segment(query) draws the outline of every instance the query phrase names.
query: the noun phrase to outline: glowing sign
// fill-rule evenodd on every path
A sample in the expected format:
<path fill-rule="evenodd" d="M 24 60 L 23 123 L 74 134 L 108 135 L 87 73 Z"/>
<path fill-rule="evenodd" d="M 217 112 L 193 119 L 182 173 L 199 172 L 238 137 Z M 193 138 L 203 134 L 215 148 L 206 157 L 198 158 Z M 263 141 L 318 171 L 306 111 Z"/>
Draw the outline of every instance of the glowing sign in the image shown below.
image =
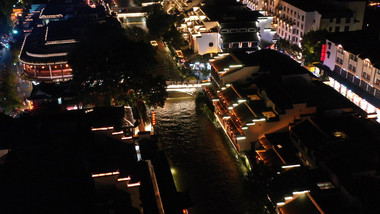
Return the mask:
<path fill-rule="evenodd" d="M 156 120 L 155 111 L 152 111 L 152 124 L 155 125 L 156 125 Z"/>
<path fill-rule="evenodd" d="M 321 56 L 320 61 L 324 61 L 325 60 L 326 52 L 326 44 L 323 44 L 322 47 Z"/>

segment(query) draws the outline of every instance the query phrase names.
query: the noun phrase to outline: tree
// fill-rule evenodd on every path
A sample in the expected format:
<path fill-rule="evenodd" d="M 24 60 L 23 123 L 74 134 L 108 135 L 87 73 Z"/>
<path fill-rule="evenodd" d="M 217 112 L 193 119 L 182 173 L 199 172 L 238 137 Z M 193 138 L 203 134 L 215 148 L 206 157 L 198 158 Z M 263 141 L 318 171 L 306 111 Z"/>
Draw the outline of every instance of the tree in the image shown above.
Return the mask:
<path fill-rule="evenodd" d="M 302 53 L 305 60 L 305 65 L 311 64 L 311 63 L 320 61 L 320 56 L 322 48 L 322 44 L 324 44 L 325 43 L 328 32 L 327 30 L 319 30 L 315 31 L 311 31 L 307 33 L 303 36 L 302 43 Z"/>
<path fill-rule="evenodd" d="M 175 24 L 172 24 L 169 30 L 165 33 L 164 33 L 163 37 L 165 41 L 166 41 L 172 46 L 176 49 L 181 49 L 186 44 L 184 39 L 181 34 L 176 28 L 174 25 Z"/>
<path fill-rule="evenodd" d="M 148 38 L 150 37 L 148 33 L 143 29 L 139 27 L 133 26 L 131 27 L 127 27 L 125 31 L 126 31 L 126 35 L 128 39 L 134 41 L 149 42 L 150 39 Z"/>
<path fill-rule="evenodd" d="M 86 32 L 77 45 L 69 55 L 69 63 L 73 69 L 73 83 L 80 88 L 83 94 L 100 96 L 107 99 L 110 105 L 112 99 L 117 104 L 134 104 L 138 100 L 144 100 L 150 106 L 163 106 L 165 100 L 167 96 L 165 80 L 162 77 L 154 73 L 154 69 L 157 63 L 154 57 L 155 53 L 150 44 L 145 42 L 129 40 L 117 20 L 112 18 L 101 24 L 96 24 L 89 26 Z"/>
<path fill-rule="evenodd" d="M 155 38 L 159 38 L 169 31 L 173 25 L 176 21 L 176 16 L 174 15 L 170 15 L 166 13 L 163 11 L 161 6 L 156 4 L 152 5 L 151 12 L 150 11 L 146 21 L 147 27 L 148 28 L 151 35 Z"/>
<path fill-rule="evenodd" d="M 18 108 L 22 105 L 22 102 L 17 92 L 16 87 L 16 76 L 13 74 L 11 72 L 7 67 L 6 70 L 2 72 L 2 74 L 0 78 L 0 105 L 1 109 L 7 112 L 10 112 Z"/>

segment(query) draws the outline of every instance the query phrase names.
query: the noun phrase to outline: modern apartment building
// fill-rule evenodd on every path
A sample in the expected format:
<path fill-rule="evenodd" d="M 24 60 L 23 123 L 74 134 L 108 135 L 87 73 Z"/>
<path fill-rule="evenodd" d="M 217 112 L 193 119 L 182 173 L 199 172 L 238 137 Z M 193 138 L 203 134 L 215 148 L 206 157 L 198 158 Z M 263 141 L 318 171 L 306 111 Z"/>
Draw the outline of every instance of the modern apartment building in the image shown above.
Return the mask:
<path fill-rule="evenodd" d="M 324 29 L 330 32 L 343 32 L 361 30 L 363 23 L 365 7 L 365 1 L 337 0 L 306 1 L 298 0 L 271 0 L 267 1 L 261 0 L 244 0 L 243 3 L 247 4 L 248 7 L 254 10 L 262 10 L 274 16 L 274 25 L 277 30 L 277 35 L 281 38 L 287 40 L 291 43 L 301 46 L 302 37 L 306 33 L 312 30 Z"/>
<path fill-rule="evenodd" d="M 365 31 L 357 31 L 355 32 L 331 34 L 326 41 L 325 50 L 322 54 L 325 58 L 323 63 L 322 72 L 330 77 L 330 85 L 338 91 L 363 109 L 374 118 L 380 118 L 380 56 L 378 52 L 380 45 L 380 41 L 377 33 L 373 33 Z"/>

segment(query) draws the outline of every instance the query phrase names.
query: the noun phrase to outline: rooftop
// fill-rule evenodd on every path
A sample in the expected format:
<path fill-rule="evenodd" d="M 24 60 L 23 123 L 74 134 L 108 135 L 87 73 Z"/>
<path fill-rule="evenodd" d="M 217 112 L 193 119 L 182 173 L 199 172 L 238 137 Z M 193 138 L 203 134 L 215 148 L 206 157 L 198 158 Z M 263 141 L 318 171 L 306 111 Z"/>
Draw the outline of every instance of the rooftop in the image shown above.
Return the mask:
<path fill-rule="evenodd" d="M 33 29 L 32 33 L 25 38 L 23 46 L 21 51 L 20 58 L 22 62 L 34 64 L 53 64 L 57 62 L 59 65 L 59 62 L 64 63 L 67 61 L 66 57 L 68 52 L 72 49 L 77 40 L 78 34 L 72 29 L 79 24 L 78 23 L 69 21 L 59 21 L 55 22 L 51 21 L 47 26 L 40 27 Z"/>
<path fill-rule="evenodd" d="M 257 11 L 253 11 L 246 8 L 240 4 L 237 4 L 233 5 L 215 5 L 207 6 L 207 5 L 201 8 L 210 20 L 215 21 L 217 21 L 221 23 L 242 22 L 242 21 L 248 23 L 257 21 L 257 18 L 263 16 L 262 14 Z"/>
<path fill-rule="evenodd" d="M 376 143 L 380 142 L 380 136 L 377 134 L 380 132 L 380 128 L 379 124 L 370 120 L 351 117 L 353 116 L 337 116 L 323 117 L 318 117 L 310 118 L 291 128 L 291 129 L 312 154 L 320 161 L 325 161 L 329 168 L 334 171 L 337 175 L 345 175 L 358 172 L 376 169 L 376 163 L 375 159 L 378 158 L 379 150 Z"/>

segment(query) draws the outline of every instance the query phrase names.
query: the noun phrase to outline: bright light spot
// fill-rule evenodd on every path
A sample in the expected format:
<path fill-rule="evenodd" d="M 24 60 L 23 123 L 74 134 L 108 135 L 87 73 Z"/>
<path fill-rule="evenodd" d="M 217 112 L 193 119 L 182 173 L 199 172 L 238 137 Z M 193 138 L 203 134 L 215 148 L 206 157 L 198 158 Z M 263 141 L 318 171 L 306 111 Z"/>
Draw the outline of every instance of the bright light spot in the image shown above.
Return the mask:
<path fill-rule="evenodd" d="M 247 138 L 244 136 L 240 136 L 235 139 L 237 140 L 243 140 Z"/>
<path fill-rule="evenodd" d="M 282 166 L 281 168 L 285 169 L 290 168 L 300 167 L 300 164 L 294 164 L 296 165 L 292 165 Z"/>
<path fill-rule="evenodd" d="M 290 200 L 294 198 L 292 196 L 288 196 L 283 199 L 288 200 Z"/>
<path fill-rule="evenodd" d="M 305 190 L 303 191 L 299 191 L 293 192 L 293 195 L 302 194 L 310 192 L 310 190 Z"/>
<path fill-rule="evenodd" d="M 140 186 L 141 183 L 139 182 L 135 183 L 130 183 L 132 184 L 128 183 L 127 186 L 127 187 L 131 187 Z"/>

